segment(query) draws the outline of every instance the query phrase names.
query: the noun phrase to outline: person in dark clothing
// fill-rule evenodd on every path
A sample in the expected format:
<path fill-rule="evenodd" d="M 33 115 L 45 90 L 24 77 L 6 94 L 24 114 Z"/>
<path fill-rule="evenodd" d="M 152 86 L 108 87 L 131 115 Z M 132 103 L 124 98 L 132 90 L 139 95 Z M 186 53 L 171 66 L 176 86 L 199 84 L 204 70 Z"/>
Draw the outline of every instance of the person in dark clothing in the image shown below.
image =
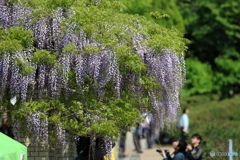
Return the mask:
<path fill-rule="evenodd" d="M 198 134 L 193 134 L 191 140 L 191 144 L 193 145 L 188 144 L 186 148 L 187 149 L 186 156 L 186 160 L 202 160 L 202 157 L 204 153 L 202 148 L 198 145 L 201 143 L 202 139 L 202 137 Z"/>
<path fill-rule="evenodd" d="M 6 135 L 13 139 L 14 139 L 13 131 L 13 127 L 12 126 L 8 124 L 8 119 L 7 118 L 3 118 L 2 121 L 2 123 L 0 127 L 0 132 L 1 132 Z"/>
<path fill-rule="evenodd" d="M 80 160 L 89 160 L 89 155 L 90 155 L 91 158 L 90 159 L 93 159 L 92 155 L 93 154 L 89 154 L 90 147 L 90 144 L 91 142 L 89 137 L 79 137 L 79 139 L 77 143 L 77 149 L 78 157 L 75 159 Z M 95 150 L 94 154 L 95 158 L 94 159 L 99 160 L 103 160 L 103 156 L 107 153 L 106 152 L 103 148 L 102 143 L 103 145 L 103 140 L 99 138 L 96 139 Z"/>
<path fill-rule="evenodd" d="M 178 141 L 173 142 L 172 147 L 173 145 L 174 150 L 175 150 L 173 154 L 174 154 L 174 157 L 172 158 L 169 153 L 165 153 L 164 151 L 160 152 L 159 154 L 163 156 L 163 160 L 185 160 L 186 158 L 186 145 L 187 145 L 185 141 L 180 140 Z"/>
<path fill-rule="evenodd" d="M 9 133 L 9 127 L 7 122 L 7 118 L 3 118 L 2 121 L 1 127 L 0 128 L 0 132 L 1 132 L 6 135 L 10 134 Z"/>
<path fill-rule="evenodd" d="M 96 141 L 95 157 L 95 160 L 104 160 L 104 155 L 108 154 L 107 153 L 107 151 L 106 151 L 104 146 L 105 144 L 104 145 L 104 140 L 101 138 L 97 138 Z"/>
<path fill-rule="evenodd" d="M 124 154 L 125 153 L 125 149 L 126 143 L 125 145 L 126 139 L 126 137 L 127 133 L 125 132 L 121 132 L 120 143 L 119 148 L 121 149 L 121 153 Z"/>
<path fill-rule="evenodd" d="M 79 137 L 79 139 L 76 144 L 77 150 L 78 155 L 77 156 L 76 160 L 90 160 L 88 159 L 95 160 L 104 160 L 104 157 L 107 153 L 107 149 L 106 151 L 105 144 L 103 138 L 96 138 L 95 144 L 95 148 L 94 153 L 91 151 L 90 146 L 91 140 L 90 142 L 90 137 Z M 115 142 L 112 143 L 112 148 L 115 147 Z M 90 159 L 89 157 L 90 155 Z"/>
<path fill-rule="evenodd" d="M 143 153 L 142 150 L 141 143 L 142 129 L 141 124 L 139 123 L 137 123 L 137 128 L 136 126 L 135 130 L 133 134 L 133 138 L 135 149 L 138 153 Z"/>
<path fill-rule="evenodd" d="M 76 144 L 77 152 L 77 156 L 79 156 L 75 159 L 77 160 L 81 159 L 82 160 L 89 160 L 88 156 L 89 156 L 90 140 L 90 138 L 88 137 L 79 137 L 79 139 Z"/>

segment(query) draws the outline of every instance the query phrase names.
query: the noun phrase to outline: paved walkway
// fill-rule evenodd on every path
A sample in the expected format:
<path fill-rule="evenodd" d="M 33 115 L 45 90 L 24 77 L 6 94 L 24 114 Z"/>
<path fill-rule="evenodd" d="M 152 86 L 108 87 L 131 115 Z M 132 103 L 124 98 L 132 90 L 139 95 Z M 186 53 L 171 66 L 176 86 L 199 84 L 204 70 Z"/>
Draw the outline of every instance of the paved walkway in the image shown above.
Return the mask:
<path fill-rule="evenodd" d="M 140 154 L 135 151 L 134 150 L 134 146 L 133 141 L 132 134 L 133 133 L 129 132 L 127 134 L 126 144 L 126 148 L 125 155 L 126 156 L 120 155 L 118 160 L 161 160 L 162 158 L 156 151 L 157 146 L 153 146 L 153 148 L 151 149 L 147 149 L 146 144 L 146 139 L 142 139 L 141 142 L 143 149 L 143 153 Z M 170 146 L 159 146 L 163 149 L 169 149 L 171 154 L 173 152 L 173 148 L 169 145 Z"/>

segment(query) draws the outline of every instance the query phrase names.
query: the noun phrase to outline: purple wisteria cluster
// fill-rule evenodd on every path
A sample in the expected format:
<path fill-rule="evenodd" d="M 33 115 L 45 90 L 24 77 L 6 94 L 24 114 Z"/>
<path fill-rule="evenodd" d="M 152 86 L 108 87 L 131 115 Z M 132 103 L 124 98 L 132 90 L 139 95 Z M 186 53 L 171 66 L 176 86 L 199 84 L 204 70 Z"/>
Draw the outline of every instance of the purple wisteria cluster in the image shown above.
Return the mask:
<path fill-rule="evenodd" d="M 183 80 L 185 73 L 184 68 L 183 70 L 184 62 L 182 58 L 180 58 L 184 55 L 179 55 L 173 54 L 167 50 L 166 49 L 163 53 L 158 56 L 157 57 L 150 54 L 146 55 L 146 59 L 149 63 L 148 72 L 152 74 L 157 80 L 161 86 L 161 91 L 160 89 L 156 95 L 153 91 L 149 91 L 149 94 L 151 98 L 151 101 L 152 105 L 157 112 L 157 114 L 154 114 L 154 120 L 156 120 L 162 123 L 159 127 L 163 127 L 164 117 L 167 122 L 172 122 L 176 121 L 177 113 L 177 112 L 179 108 L 179 98 L 180 90 L 183 84 Z"/>
<path fill-rule="evenodd" d="M 46 142 L 48 142 L 48 122 L 46 119 L 45 121 L 41 120 L 40 119 L 41 112 L 39 111 L 37 111 L 37 112 L 29 116 L 27 120 L 26 121 L 28 126 L 25 127 L 29 130 L 27 131 L 32 133 L 29 134 L 32 134 L 33 140 L 36 141 L 42 139 Z M 58 131 L 57 133 L 58 137 L 63 138 L 61 137 L 62 131 L 61 127 L 58 127 L 57 131 Z"/>
<path fill-rule="evenodd" d="M 18 141 L 20 141 L 20 131 L 19 120 L 17 120 L 15 119 L 13 123 L 13 132 L 14 138 Z"/>
<path fill-rule="evenodd" d="M 66 131 L 63 127 L 59 126 L 58 126 L 54 129 L 56 130 L 57 138 L 59 141 L 63 146 L 66 145 L 66 140 L 65 138 L 66 134 L 65 136 Z"/>
<path fill-rule="evenodd" d="M 68 22 L 66 32 L 61 31 L 61 22 L 66 19 L 65 13 L 62 9 L 54 10 L 48 18 L 39 18 L 35 21 L 30 10 L 16 4 L 8 4 L 3 0 L 0 3 L 0 25 L 5 29 L 15 26 L 21 25 L 21 19 L 24 24 L 25 29 L 30 29 L 33 33 L 34 41 L 31 47 L 27 48 L 23 51 L 19 51 L 13 54 L 5 53 L 0 59 L 0 75 L 1 97 L 6 89 L 10 89 L 11 96 L 16 96 L 23 102 L 28 101 L 28 88 L 35 88 L 40 93 L 47 91 L 49 97 L 58 98 L 62 89 L 69 90 L 74 90 L 69 82 L 69 71 L 73 71 L 76 75 L 76 84 L 79 86 L 84 85 L 84 80 L 88 75 L 94 82 L 94 87 L 97 97 L 104 97 L 105 93 L 104 88 L 110 81 L 114 84 L 115 98 L 121 98 L 121 90 L 124 86 L 125 81 L 124 77 L 128 79 L 128 83 L 139 81 L 140 79 L 137 74 L 131 73 L 120 73 L 121 66 L 118 62 L 118 57 L 116 52 L 109 48 L 101 48 L 101 44 L 95 40 L 90 39 L 82 30 L 75 31 L 76 24 Z M 163 127 L 164 121 L 171 122 L 175 121 L 179 107 L 179 95 L 185 76 L 184 54 L 178 55 L 167 49 L 163 49 L 158 54 L 152 49 L 141 43 L 145 38 L 140 34 L 135 34 L 132 38 L 133 49 L 140 58 L 143 63 L 147 64 L 147 74 L 154 78 L 156 82 L 160 85 L 160 89 L 148 91 L 151 103 L 155 110 L 152 114 L 156 125 Z M 34 53 L 33 46 L 39 50 L 46 50 L 52 53 L 57 52 L 57 62 L 54 66 L 45 62 L 40 64 L 30 60 Z M 36 112 L 28 117 L 28 124 L 31 124 L 34 135 L 43 135 L 47 139 L 47 123 L 40 121 L 39 117 L 40 113 Z M 100 47 L 99 53 L 78 53 L 64 52 L 65 45 L 73 44 L 80 51 L 89 46 Z M 13 62 L 17 59 L 32 68 L 34 72 L 27 74 L 21 74 L 21 67 Z M 60 141 L 64 142 L 64 129 L 59 126 L 56 129 Z M 130 89 L 137 94 L 142 94 L 138 92 L 142 86 L 133 84 Z M 105 147 L 111 146 L 111 141 L 108 136 L 104 142 L 110 144 Z M 111 147 L 106 150 L 111 150 Z"/>
<path fill-rule="evenodd" d="M 111 150 L 112 152 L 113 144 L 114 143 L 111 138 L 112 137 L 106 136 L 105 136 L 103 140 L 104 140 L 105 148 L 106 152 L 106 156 L 109 157 L 113 156 L 112 155 Z"/>

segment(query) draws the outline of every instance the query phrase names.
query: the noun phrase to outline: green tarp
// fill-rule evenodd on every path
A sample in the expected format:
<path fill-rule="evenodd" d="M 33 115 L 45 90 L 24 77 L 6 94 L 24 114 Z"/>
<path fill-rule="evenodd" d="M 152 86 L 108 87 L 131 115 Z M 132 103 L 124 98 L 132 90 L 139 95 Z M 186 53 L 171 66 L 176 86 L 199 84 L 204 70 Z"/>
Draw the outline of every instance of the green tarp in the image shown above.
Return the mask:
<path fill-rule="evenodd" d="M 9 137 L 4 134 L 0 133 L 0 160 L 27 160 L 27 147 L 13 139 Z"/>

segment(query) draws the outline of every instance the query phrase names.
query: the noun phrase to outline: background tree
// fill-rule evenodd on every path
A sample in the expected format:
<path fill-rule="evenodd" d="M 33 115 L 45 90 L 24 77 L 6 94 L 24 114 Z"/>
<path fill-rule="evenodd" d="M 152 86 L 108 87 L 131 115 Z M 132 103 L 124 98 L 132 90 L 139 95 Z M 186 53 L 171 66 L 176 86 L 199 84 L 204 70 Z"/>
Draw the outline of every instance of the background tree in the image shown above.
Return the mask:
<path fill-rule="evenodd" d="M 33 0 L 1 1 L 0 6 L 1 35 L 0 40 L 0 76 L 3 77 L 0 82 L 1 86 L 1 102 L 9 112 L 15 116 L 14 128 L 16 138 L 23 130 L 25 135 L 46 140 L 58 139 L 64 144 L 64 134 L 66 130 L 78 136 L 91 137 L 91 145 L 93 149 L 96 137 L 104 138 L 107 150 L 111 152 L 111 138 L 116 138 L 120 131 L 127 130 L 129 125 L 141 120 L 139 116 L 140 112 L 150 112 L 157 124 L 163 127 L 164 122 L 175 121 L 179 107 L 179 92 L 183 84 L 184 74 L 184 61 L 182 53 L 185 49 L 185 41 L 180 33 L 175 30 L 167 29 L 154 23 L 145 20 L 141 17 L 130 15 L 120 12 L 121 5 L 118 1 L 68 0 L 50 0 L 44 1 Z M 13 96 L 17 96 L 17 103 L 14 107 L 8 102 Z"/>
<path fill-rule="evenodd" d="M 185 32 L 184 22 L 180 13 L 177 7 L 176 2 L 175 0 L 127 0 L 129 1 L 122 0 L 118 0 L 126 3 L 124 3 L 126 6 L 124 11 L 127 13 L 132 14 L 137 14 L 143 16 L 148 20 L 153 21 L 164 27 L 169 28 L 173 28 L 177 29 L 183 33 Z"/>
<path fill-rule="evenodd" d="M 240 13 L 238 7 L 240 3 L 237 1 L 230 0 L 232 1 L 205 0 L 203 1 L 196 0 L 194 1 L 178 1 L 179 10 L 184 18 L 184 22 L 187 30 L 186 37 L 191 40 L 191 44 L 189 45 L 189 49 L 187 53 L 187 57 L 196 57 L 202 62 L 210 64 L 213 71 L 214 76 L 213 82 L 215 87 L 213 89 L 213 93 L 217 93 L 224 97 L 228 97 L 233 94 L 239 93 L 239 73 L 240 69 L 239 66 L 240 50 L 239 46 L 240 30 L 240 24 L 238 20 Z"/>
<path fill-rule="evenodd" d="M 188 58 L 186 60 L 186 79 L 184 87 L 184 91 L 183 89 L 182 94 L 184 96 L 196 95 L 201 94 L 209 94 L 212 92 L 213 88 L 213 73 L 210 65 L 209 64 L 200 62 L 198 59 Z"/>

